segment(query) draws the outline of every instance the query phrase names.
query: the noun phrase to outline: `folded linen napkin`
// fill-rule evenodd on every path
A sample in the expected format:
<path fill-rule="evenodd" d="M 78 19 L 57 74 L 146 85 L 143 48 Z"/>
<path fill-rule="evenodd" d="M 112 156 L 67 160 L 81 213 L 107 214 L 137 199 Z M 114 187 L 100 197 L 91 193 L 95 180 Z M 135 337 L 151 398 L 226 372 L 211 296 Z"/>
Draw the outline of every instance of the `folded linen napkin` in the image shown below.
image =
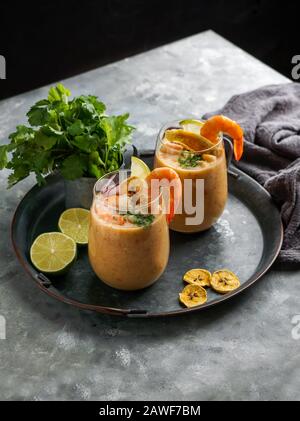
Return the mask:
<path fill-rule="evenodd" d="M 245 144 L 243 159 L 235 165 L 255 179 L 266 188 L 281 209 L 281 214 L 285 230 L 283 245 L 277 260 L 284 263 L 300 263 L 300 83 L 288 83 L 286 84 L 265 86 L 256 90 L 239 95 L 233 96 L 223 108 L 215 112 L 206 114 L 204 119 L 216 114 L 223 114 L 238 122 L 244 130 Z"/>

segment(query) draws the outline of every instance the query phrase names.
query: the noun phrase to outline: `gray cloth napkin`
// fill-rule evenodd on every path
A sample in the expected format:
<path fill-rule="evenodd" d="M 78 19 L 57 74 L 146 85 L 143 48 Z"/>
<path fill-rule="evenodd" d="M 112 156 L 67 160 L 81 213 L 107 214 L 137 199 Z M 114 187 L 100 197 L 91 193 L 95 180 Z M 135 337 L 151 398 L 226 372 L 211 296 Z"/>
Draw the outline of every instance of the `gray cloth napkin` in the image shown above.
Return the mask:
<path fill-rule="evenodd" d="M 204 119 L 216 114 L 223 114 L 238 122 L 244 130 L 245 144 L 243 159 L 235 165 L 263 185 L 281 209 L 281 214 L 285 230 L 283 245 L 277 260 L 283 263 L 300 263 L 300 84 L 296 83 L 285 84 L 265 86 L 256 90 L 232 97 L 222 109 L 205 115 Z"/>

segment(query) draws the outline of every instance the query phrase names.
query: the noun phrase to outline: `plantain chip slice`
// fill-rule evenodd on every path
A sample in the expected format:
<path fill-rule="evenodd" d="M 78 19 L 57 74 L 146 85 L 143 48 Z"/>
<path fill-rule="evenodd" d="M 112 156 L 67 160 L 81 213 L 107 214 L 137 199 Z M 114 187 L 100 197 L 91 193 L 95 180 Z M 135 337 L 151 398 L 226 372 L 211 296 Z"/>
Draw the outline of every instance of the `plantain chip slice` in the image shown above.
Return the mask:
<path fill-rule="evenodd" d="M 185 287 L 179 295 L 179 299 L 182 304 L 189 308 L 197 306 L 204 304 L 207 300 L 207 294 L 206 290 L 202 287 L 198 285 L 190 284 Z"/>
<path fill-rule="evenodd" d="M 212 274 L 211 283 L 211 287 L 217 292 L 223 294 L 227 293 L 236 289 L 240 286 L 240 282 L 239 279 L 236 274 L 226 269 L 216 271 Z"/>
<path fill-rule="evenodd" d="M 174 143 L 178 143 L 182 145 L 186 150 L 193 152 L 200 152 L 204 150 L 208 149 L 214 146 L 212 142 L 205 138 L 192 132 L 189 132 L 182 129 L 167 129 L 164 135 L 167 140 Z"/>
<path fill-rule="evenodd" d="M 211 276 L 212 276 L 210 272 L 204 269 L 191 269 L 184 274 L 183 279 L 186 282 L 190 284 L 202 286 L 200 287 L 210 287 Z"/>

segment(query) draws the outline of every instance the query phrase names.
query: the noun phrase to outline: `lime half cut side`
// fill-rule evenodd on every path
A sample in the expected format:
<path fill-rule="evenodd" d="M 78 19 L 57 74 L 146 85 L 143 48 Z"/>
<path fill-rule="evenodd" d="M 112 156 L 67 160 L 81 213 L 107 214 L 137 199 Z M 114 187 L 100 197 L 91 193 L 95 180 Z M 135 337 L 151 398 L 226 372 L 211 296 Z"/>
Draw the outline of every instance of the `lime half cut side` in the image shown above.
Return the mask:
<path fill-rule="evenodd" d="M 65 234 L 56 232 L 51 232 L 49 233 L 45 233 L 38 236 L 33 243 L 30 250 L 30 255 L 33 265 L 41 272 L 48 274 L 61 274 L 65 272 L 76 259 L 76 252 L 77 248 L 74 240 Z"/>
<path fill-rule="evenodd" d="M 78 245 L 85 245 L 88 243 L 88 239 L 89 219 L 90 213 L 88 210 L 81 208 L 70 208 L 62 213 L 59 219 L 58 226 L 60 231 L 65 234 L 72 238 Z"/>
<path fill-rule="evenodd" d="M 131 161 L 131 176 L 137 177 L 143 179 L 145 179 L 150 173 L 151 172 L 148 166 L 145 162 L 138 158 L 134 156 L 132 156 Z"/>
<path fill-rule="evenodd" d="M 198 135 L 200 134 L 200 130 L 204 123 L 202 121 L 195 119 L 186 119 L 179 122 L 180 126 L 186 131 L 188 131 L 194 133 Z"/>

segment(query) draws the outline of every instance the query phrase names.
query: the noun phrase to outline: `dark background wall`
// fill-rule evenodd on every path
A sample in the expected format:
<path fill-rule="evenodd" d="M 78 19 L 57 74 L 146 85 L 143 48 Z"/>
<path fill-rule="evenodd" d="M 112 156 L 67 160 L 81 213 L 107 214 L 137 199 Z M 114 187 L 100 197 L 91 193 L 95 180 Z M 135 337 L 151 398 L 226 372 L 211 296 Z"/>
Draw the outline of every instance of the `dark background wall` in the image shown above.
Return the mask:
<path fill-rule="evenodd" d="M 0 54 L 5 56 L 7 64 L 7 80 L 0 80 L 0 98 L 4 98 L 102 65 L 116 60 L 210 28 L 216 31 L 255 56 L 287 76 L 291 73 L 291 57 L 300 52 L 299 37 L 297 32 L 298 8 L 296 1 L 275 2 L 270 0 L 132 0 L 91 0 L 67 2 L 57 1 L 33 3 L 1 0 L 0 7 Z"/>

